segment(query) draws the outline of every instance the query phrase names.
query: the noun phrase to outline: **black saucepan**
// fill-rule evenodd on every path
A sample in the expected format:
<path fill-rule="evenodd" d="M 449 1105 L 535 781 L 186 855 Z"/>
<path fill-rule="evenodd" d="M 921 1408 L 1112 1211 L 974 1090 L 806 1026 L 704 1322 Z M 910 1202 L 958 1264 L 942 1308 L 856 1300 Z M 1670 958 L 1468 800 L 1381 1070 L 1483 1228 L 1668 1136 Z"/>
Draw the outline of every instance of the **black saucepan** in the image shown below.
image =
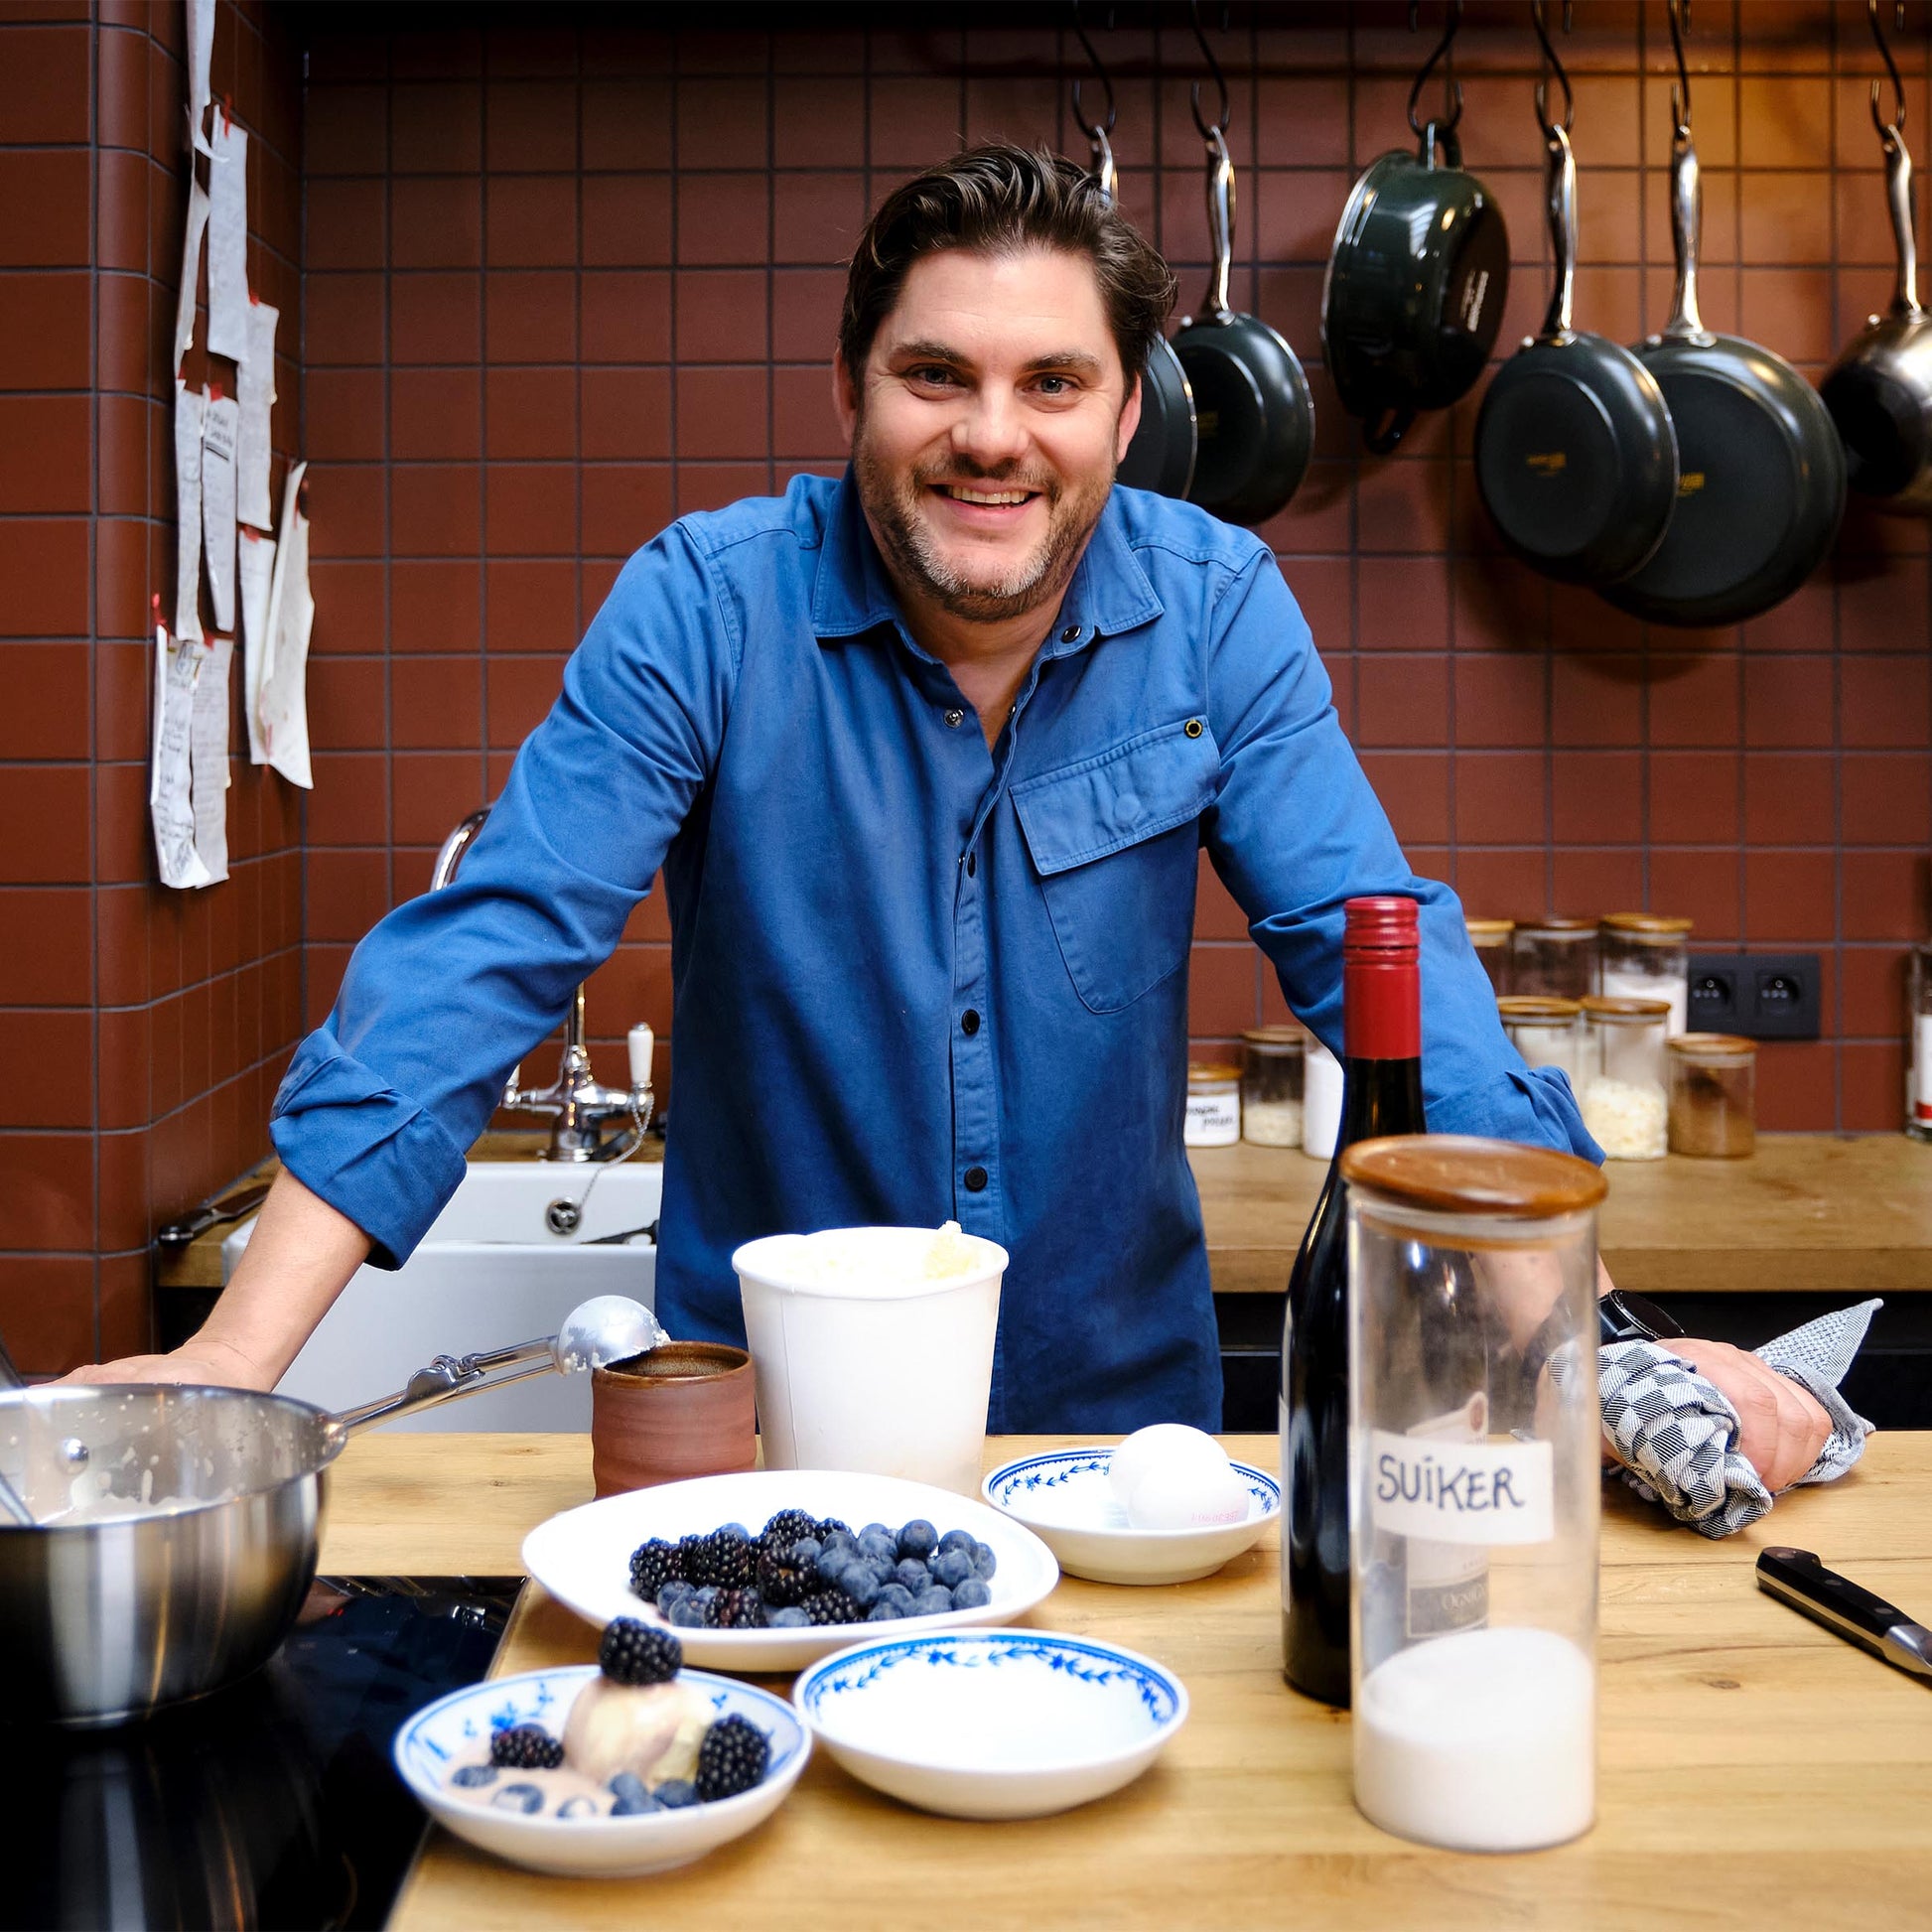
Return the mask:
<path fill-rule="evenodd" d="M 1234 170 L 1221 128 L 1205 128 L 1209 164 L 1207 196 L 1214 263 L 1202 312 L 1183 322 L 1173 346 L 1193 392 L 1198 451 L 1188 499 L 1231 522 L 1252 525 L 1268 520 L 1287 504 L 1306 474 L 1313 444 L 1313 406 L 1306 374 L 1286 339 L 1256 316 L 1231 311 L 1229 298 L 1235 195 Z"/>
<path fill-rule="evenodd" d="M 1577 250 L 1576 170 L 1568 129 L 1553 122 L 1546 125 L 1549 207 L 1556 271 L 1556 288 L 1543 328 L 1492 379 L 1476 419 L 1475 476 L 1484 504 L 1508 548 L 1538 571 L 1558 580 L 1594 586 L 1615 582 L 1636 570 L 1656 552 L 1671 520 L 1679 480 L 1677 442 L 1662 391 L 1655 377 L 1631 351 L 1601 336 L 1577 333 L 1573 327 L 1573 285 Z"/>

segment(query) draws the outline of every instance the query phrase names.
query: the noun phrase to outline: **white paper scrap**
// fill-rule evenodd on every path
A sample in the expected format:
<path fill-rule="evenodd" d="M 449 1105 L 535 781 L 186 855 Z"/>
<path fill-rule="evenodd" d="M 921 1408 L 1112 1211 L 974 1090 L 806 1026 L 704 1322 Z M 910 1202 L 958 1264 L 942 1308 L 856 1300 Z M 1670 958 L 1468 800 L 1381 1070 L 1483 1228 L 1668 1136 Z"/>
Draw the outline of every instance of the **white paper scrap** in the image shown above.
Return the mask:
<path fill-rule="evenodd" d="M 157 701 L 151 793 L 151 821 L 162 884 L 185 890 L 212 882 L 197 851 L 191 795 L 191 743 L 197 659 L 202 646 L 185 639 L 172 646 L 165 625 L 157 627 Z"/>
<path fill-rule="evenodd" d="M 205 130 L 210 95 L 210 76 L 214 14 L 214 0 L 188 0 L 190 119 L 193 145 L 203 153 L 210 152 Z"/>
<path fill-rule="evenodd" d="M 209 198 L 198 181 L 192 181 L 183 251 L 174 344 L 174 372 L 179 377 L 187 349 L 192 345 L 205 231 L 208 220 Z"/>
<path fill-rule="evenodd" d="M 202 514 L 214 630 L 231 632 L 234 628 L 235 517 L 235 450 L 238 422 L 238 404 L 211 388 L 205 404 L 202 461 Z"/>
<path fill-rule="evenodd" d="M 248 352 L 239 365 L 237 398 L 239 415 L 236 457 L 237 517 L 242 522 L 263 530 L 272 529 L 271 473 L 271 406 L 275 400 L 274 345 L 280 311 L 251 298 L 248 316 Z"/>
<path fill-rule="evenodd" d="M 249 335 L 246 259 L 247 225 L 246 175 L 248 138 L 245 129 L 230 123 L 224 111 L 216 116 L 209 179 L 208 251 L 208 352 L 241 361 L 248 354 Z"/>
<path fill-rule="evenodd" d="M 261 736 L 258 707 L 264 666 L 269 662 L 269 624 L 274 567 L 277 549 L 276 541 L 244 526 L 239 532 L 238 557 L 239 592 L 243 631 L 243 708 L 246 721 L 249 759 L 254 765 L 267 762 L 267 752 Z"/>
<path fill-rule="evenodd" d="M 203 635 L 199 618 L 199 599 L 203 535 L 202 480 L 205 401 L 202 392 L 188 389 L 178 378 L 174 421 L 177 491 L 178 541 L 176 600 L 176 635 L 185 642 L 200 642 Z"/>
<path fill-rule="evenodd" d="M 299 490 L 306 464 L 293 467 L 284 488 L 282 533 L 275 561 L 268 627 L 272 657 L 263 670 L 259 698 L 260 728 L 269 762 L 293 784 L 313 789 L 306 705 L 306 666 L 315 611 L 309 585 L 309 522 L 300 509 Z"/>
<path fill-rule="evenodd" d="M 233 639 L 218 635 L 208 639 L 197 672 L 192 705 L 191 746 L 191 801 L 195 848 L 211 883 L 227 878 L 226 792 L 229 784 L 228 743 L 230 708 L 229 686 Z"/>

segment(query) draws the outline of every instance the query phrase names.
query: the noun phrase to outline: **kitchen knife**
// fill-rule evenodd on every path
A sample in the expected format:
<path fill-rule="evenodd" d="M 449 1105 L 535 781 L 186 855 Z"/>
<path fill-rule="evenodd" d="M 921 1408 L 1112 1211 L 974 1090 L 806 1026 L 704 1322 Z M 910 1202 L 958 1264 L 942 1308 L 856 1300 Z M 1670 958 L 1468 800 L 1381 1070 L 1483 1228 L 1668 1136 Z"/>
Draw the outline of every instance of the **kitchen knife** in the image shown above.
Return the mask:
<path fill-rule="evenodd" d="M 1932 1681 L 1932 1630 L 1908 1617 L 1902 1610 L 1824 1566 L 1814 1553 L 1787 1547 L 1770 1547 L 1760 1553 L 1755 1570 L 1759 1587 L 1850 1642 L 1867 1650 L 1888 1663 L 1923 1680 Z"/>

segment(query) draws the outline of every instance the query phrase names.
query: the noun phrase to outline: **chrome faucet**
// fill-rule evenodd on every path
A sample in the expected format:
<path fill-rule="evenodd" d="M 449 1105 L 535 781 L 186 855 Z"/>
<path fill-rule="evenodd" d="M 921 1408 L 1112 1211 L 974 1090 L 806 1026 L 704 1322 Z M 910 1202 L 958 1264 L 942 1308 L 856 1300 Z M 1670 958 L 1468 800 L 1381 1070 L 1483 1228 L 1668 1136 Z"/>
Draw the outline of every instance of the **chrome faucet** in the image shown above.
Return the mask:
<path fill-rule="evenodd" d="M 564 1047 L 556 1080 L 547 1087 L 528 1092 L 520 1088 L 520 1065 L 512 1068 L 500 1104 L 502 1108 L 551 1120 L 550 1142 L 541 1159 L 565 1163 L 603 1163 L 626 1160 L 642 1143 L 655 1100 L 650 1082 L 652 1039 L 648 1026 L 632 1027 L 629 1036 L 631 1085 L 627 1091 L 603 1086 L 594 1077 L 586 1043 L 586 995 L 582 983 L 576 989 L 566 1016 Z M 468 849 L 482 831 L 491 809 L 486 806 L 467 816 L 442 844 L 433 870 L 430 891 L 440 891 L 452 883 Z M 605 1129 L 619 1120 L 629 1124 L 607 1140 Z"/>

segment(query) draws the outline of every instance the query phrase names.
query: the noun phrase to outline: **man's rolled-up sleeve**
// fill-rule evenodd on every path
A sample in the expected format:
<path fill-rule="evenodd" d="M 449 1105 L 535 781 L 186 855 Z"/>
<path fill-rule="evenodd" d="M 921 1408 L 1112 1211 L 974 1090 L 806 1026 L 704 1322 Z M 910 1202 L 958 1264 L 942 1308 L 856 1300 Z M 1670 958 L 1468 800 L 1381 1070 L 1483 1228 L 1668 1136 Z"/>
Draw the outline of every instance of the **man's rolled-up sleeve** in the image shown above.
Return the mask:
<path fill-rule="evenodd" d="M 1203 826 L 1211 860 L 1250 920 L 1250 932 L 1274 964 L 1290 1007 L 1338 1055 L 1342 1048 L 1341 952 L 1346 898 L 1379 893 L 1414 897 L 1420 907 L 1425 1102 L 1431 1131 L 1480 1135 L 1550 1146 L 1600 1163 L 1602 1153 L 1585 1127 L 1567 1076 L 1556 1068 L 1529 1069 L 1501 1031 L 1492 989 L 1467 938 L 1461 906 L 1449 887 L 1414 875 L 1340 725 L 1328 681 L 1306 622 L 1271 556 L 1260 550 L 1233 578 L 1215 609 L 1208 665 L 1211 719 L 1223 759 L 1218 797 Z"/>
<path fill-rule="evenodd" d="M 466 1150 L 490 1119 L 510 1068 L 560 1022 L 577 985 L 610 955 L 713 769 L 743 649 L 737 619 L 687 532 L 676 525 L 632 558 L 566 668 L 557 704 L 520 750 L 503 792 L 450 887 L 398 905 L 356 947 L 332 1014 L 299 1047 L 274 1103 L 270 1128 L 283 1165 L 370 1236 L 377 1265 L 401 1265 L 463 1178 Z"/>

